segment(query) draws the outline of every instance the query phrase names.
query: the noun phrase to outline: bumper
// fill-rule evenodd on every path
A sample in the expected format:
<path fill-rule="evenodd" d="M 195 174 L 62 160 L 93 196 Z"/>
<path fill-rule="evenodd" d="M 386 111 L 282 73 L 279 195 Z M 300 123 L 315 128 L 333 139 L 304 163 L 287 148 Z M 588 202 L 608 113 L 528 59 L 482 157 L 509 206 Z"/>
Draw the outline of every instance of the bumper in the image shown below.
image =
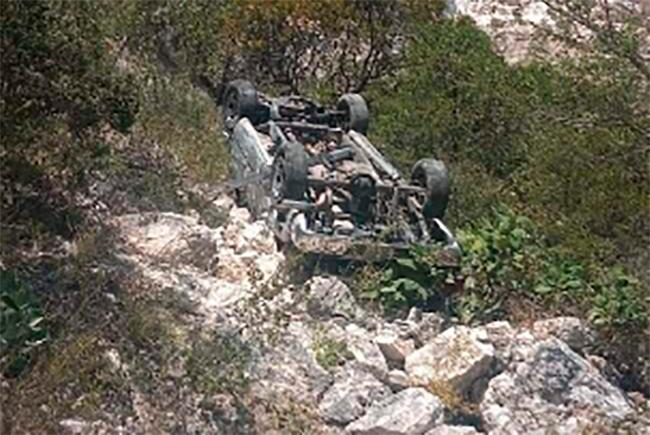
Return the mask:
<path fill-rule="evenodd" d="M 308 229 L 306 219 L 303 214 L 297 214 L 291 221 L 289 236 L 293 245 L 302 252 L 329 255 L 347 259 L 374 261 L 384 261 L 407 251 L 411 245 L 406 243 L 392 243 L 378 242 L 369 237 L 363 238 L 356 238 L 352 236 L 328 235 L 315 232 Z M 436 219 L 436 223 L 440 228 L 445 237 L 445 243 L 441 248 L 438 254 L 438 264 L 442 267 L 458 267 L 461 255 L 461 248 L 447 227 L 440 221 Z"/>

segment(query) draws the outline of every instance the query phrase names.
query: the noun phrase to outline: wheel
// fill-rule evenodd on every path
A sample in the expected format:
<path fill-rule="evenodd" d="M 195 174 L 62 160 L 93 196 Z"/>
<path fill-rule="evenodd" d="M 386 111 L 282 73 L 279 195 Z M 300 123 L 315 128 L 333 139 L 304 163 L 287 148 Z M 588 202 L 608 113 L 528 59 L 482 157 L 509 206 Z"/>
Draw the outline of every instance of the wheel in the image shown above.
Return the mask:
<path fill-rule="evenodd" d="M 346 130 L 353 130 L 365 135 L 367 133 L 369 122 L 369 111 L 364 98 L 360 94 L 349 93 L 341 96 L 337 103 L 337 109 L 346 113 L 343 128 Z"/>
<path fill-rule="evenodd" d="M 287 142 L 278 152 L 273 163 L 272 194 L 275 200 L 285 199 L 298 200 L 302 200 L 307 189 L 308 161 L 308 156 L 301 144 L 294 142 Z"/>
<path fill-rule="evenodd" d="M 232 130 L 240 118 L 248 117 L 252 122 L 258 107 L 257 93 L 251 82 L 237 79 L 229 82 L 224 93 L 223 108 L 223 117 L 224 125 L 227 130 Z"/>
<path fill-rule="evenodd" d="M 411 178 L 413 184 L 427 189 L 427 196 L 423 210 L 423 215 L 427 220 L 435 218 L 441 219 L 443 217 L 447 207 L 450 190 L 450 185 L 449 174 L 446 166 L 442 161 L 431 158 L 426 158 L 418 161 L 413 167 Z"/>

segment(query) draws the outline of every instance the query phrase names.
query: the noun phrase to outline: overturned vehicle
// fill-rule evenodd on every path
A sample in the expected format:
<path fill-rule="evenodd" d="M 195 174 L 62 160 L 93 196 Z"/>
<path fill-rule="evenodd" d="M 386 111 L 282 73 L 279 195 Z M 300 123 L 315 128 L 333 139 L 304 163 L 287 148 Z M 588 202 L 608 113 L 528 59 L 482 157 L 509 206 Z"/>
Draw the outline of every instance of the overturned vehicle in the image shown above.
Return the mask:
<path fill-rule="evenodd" d="M 225 133 L 229 139 L 231 155 L 232 187 L 238 199 L 257 218 L 266 218 L 280 243 L 291 244 L 301 251 L 350 258 L 374 260 L 386 259 L 413 245 L 439 245 L 440 264 L 455 265 L 460 255 L 460 249 L 453 235 L 442 221 L 449 197 L 449 180 L 447 168 L 441 161 L 431 158 L 423 159 L 414 164 L 409 182 L 381 154 L 365 136 L 369 122 L 369 113 L 365 100 L 359 94 L 346 94 L 340 97 L 335 108 L 326 108 L 311 100 L 298 96 L 268 97 L 258 92 L 249 81 L 235 79 L 225 87 L 223 99 L 223 110 Z"/>

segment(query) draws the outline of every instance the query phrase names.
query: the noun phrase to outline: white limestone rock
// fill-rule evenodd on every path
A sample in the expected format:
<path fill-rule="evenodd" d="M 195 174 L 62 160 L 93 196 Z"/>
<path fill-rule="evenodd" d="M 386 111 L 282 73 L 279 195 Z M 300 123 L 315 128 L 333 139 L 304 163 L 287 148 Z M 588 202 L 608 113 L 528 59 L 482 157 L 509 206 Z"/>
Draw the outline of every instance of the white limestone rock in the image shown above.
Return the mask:
<path fill-rule="evenodd" d="M 350 424 L 346 428 L 346 432 L 353 435 L 421 435 L 443 421 L 444 406 L 438 398 L 423 388 L 409 388 L 376 403 L 372 405 L 364 416 Z"/>
<path fill-rule="evenodd" d="M 325 393 L 319 405 L 319 413 L 326 422 L 336 424 L 346 424 L 362 416 L 367 408 L 375 402 L 392 394 L 389 388 L 368 373 L 352 366 L 338 375 L 334 383 Z"/>
<path fill-rule="evenodd" d="M 507 370 L 491 380 L 480 405 L 481 415 L 486 427 L 491 433 L 581 433 L 586 430 L 607 431 L 633 414 L 633 408 L 622 391 L 611 384 L 591 365 L 561 341 L 553 338 L 544 341 L 526 344 L 521 340 L 515 352 L 518 359 Z"/>
<path fill-rule="evenodd" d="M 407 356 L 405 363 L 405 370 L 408 374 L 412 384 L 426 386 L 432 381 L 448 383 L 452 387 L 460 394 L 471 391 L 473 384 L 480 378 L 488 376 L 491 372 L 495 357 L 494 346 L 483 341 L 487 338 L 481 329 L 473 329 L 463 326 L 456 326 L 447 330 L 435 338 L 428 344 Z"/>

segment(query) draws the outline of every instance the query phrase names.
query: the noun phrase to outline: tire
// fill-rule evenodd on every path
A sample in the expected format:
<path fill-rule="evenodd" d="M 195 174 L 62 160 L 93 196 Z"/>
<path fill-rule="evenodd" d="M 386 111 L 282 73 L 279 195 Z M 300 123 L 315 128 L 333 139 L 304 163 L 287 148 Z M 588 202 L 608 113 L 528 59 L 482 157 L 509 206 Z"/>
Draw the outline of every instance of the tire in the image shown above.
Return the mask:
<path fill-rule="evenodd" d="M 413 167 L 411 178 L 413 185 L 427 188 L 427 197 L 424 205 L 423 212 L 424 217 L 428 220 L 435 218 L 442 219 L 446 210 L 449 198 L 450 190 L 450 182 L 448 170 L 446 166 L 442 161 L 431 158 L 420 159 Z"/>
<path fill-rule="evenodd" d="M 296 142 L 287 142 L 278 152 L 274 160 L 273 165 L 272 194 L 275 200 L 283 199 L 298 200 L 302 200 L 307 189 L 308 165 L 308 157 L 302 145 Z"/>
<path fill-rule="evenodd" d="M 367 132 L 369 124 L 369 111 L 365 100 L 361 95 L 353 93 L 341 95 L 337 103 L 337 109 L 346 113 L 344 120 L 343 129 L 347 131 L 349 130 L 353 130 L 365 135 Z"/>
<path fill-rule="evenodd" d="M 251 82 L 237 79 L 229 82 L 225 89 L 222 109 L 224 126 L 228 131 L 232 130 L 238 121 L 242 118 L 249 118 L 253 123 L 258 107 L 258 100 L 257 93 Z"/>

